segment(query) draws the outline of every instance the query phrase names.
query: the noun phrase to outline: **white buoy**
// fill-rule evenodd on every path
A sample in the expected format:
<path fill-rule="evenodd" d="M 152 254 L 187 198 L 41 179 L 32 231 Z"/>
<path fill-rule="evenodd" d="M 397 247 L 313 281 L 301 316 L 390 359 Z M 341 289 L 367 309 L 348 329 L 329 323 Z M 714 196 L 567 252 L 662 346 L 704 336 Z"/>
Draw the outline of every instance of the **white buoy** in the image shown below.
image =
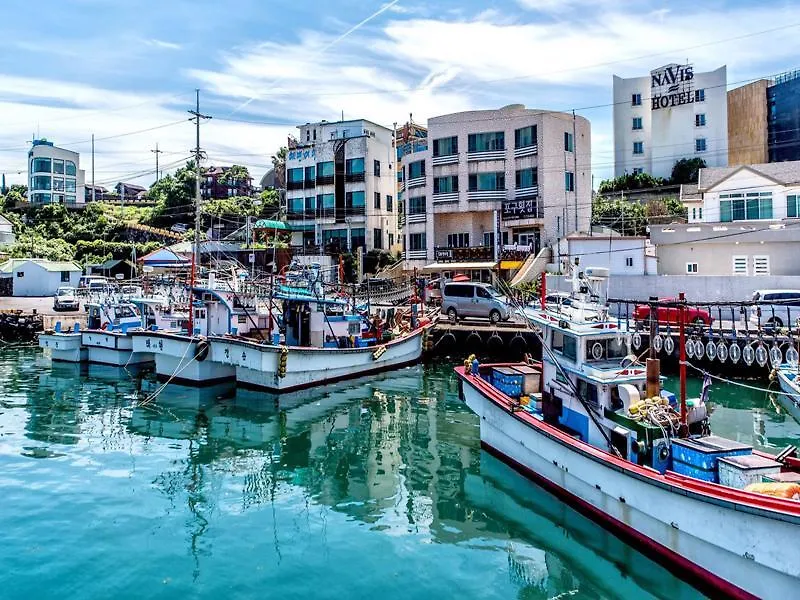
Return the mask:
<path fill-rule="evenodd" d="M 755 359 L 755 351 L 751 345 L 746 345 L 742 351 L 742 357 L 746 365 L 748 366 L 752 365 Z"/>
<path fill-rule="evenodd" d="M 667 355 L 671 355 L 673 353 L 675 346 L 674 338 L 672 336 L 668 336 L 664 338 L 663 347 L 664 350 Z"/>
<path fill-rule="evenodd" d="M 713 340 L 709 340 L 706 344 L 705 349 L 706 355 L 710 360 L 714 360 L 717 355 L 717 347 Z"/>
<path fill-rule="evenodd" d="M 656 335 L 653 339 L 652 343 L 653 347 L 657 353 L 661 352 L 663 345 L 663 341 L 660 335 Z"/>
<path fill-rule="evenodd" d="M 694 352 L 696 357 L 699 359 L 703 358 L 705 353 L 705 349 L 703 344 L 701 340 L 695 340 L 694 344 L 695 348 Z"/>
<path fill-rule="evenodd" d="M 728 348 L 724 342 L 720 341 L 717 345 L 717 357 L 720 361 L 724 363 L 727 359 L 729 354 Z"/>
<path fill-rule="evenodd" d="M 734 364 L 738 363 L 738 362 L 741 357 L 742 352 L 740 346 L 735 341 L 731 346 L 729 350 L 729 356 L 732 363 Z"/>

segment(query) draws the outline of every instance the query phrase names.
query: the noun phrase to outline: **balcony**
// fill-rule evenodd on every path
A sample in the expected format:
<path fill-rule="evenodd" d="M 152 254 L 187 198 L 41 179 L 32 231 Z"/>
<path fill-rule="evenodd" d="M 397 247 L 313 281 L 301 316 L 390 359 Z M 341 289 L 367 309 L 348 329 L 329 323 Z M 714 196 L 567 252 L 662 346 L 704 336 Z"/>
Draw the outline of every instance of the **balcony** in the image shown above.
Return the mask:
<path fill-rule="evenodd" d="M 302 190 L 304 187 L 304 183 L 301 179 L 300 181 L 287 181 L 286 186 L 288 191 L 297 190 Z"/>
<path fill-rule="evenodd" d="M 433 199 L 434 203 L 455 202 L 459 201 L 459 194 L 456 190 L 456 192 L 447 192 L 443 193 L 433 194 Z"/>
<path fill-rule="evenodd" d="M 406 260 L 427 260 L 427 250 L 407 250 L 405 253 Z"/>
<path fill-rule="evenodd" d="M 431 161 L 433 166 L 438 166 L 450 164 L 455 164 L 459 162 L 459 154 L 455 154 L 433 157 Z"/>
<path fill-rule="evenodd" d="M 314 220 L 317 216 L 316 211 L 312 209 L 313 210 L 291 211 L 287 211 L 287 220 Z"/>
<path fill-rule="evenodd" d="M 543 204 L 537 196 L 532 197 L 518 198 L 511 200 L 504 200 L 502 204 L 501 213 L 501 217 L 503 221 L 508 221 L 528 219 L 544 219 L 544 208 Z"/>
<path fill-rule="evenodd" d="M 473 201 L 490 201 L 505 200 L 507 194 L 507 190 L 473 190 L 468 192 L 468 200 Z"/>
<path fill-rule="evenodd" d="M 426 178 L 423 174 L 423 176 L 407 180 L 407 187 L 409 188 L 423 186 L 426 184 Z"/>
<path fill-rule="evenodd" d="M 364 171 L 359 173 L 351 173 L 345 174 L 345 183 L 361 182 L 365 182 L 365 175 Z"/>
<path fill-rule="evenodd" d="M 434 258 L 436 262 L 463 262 L 490 261 L 494 261 L 494 248 L 490 246 L 482 246 L 458 248 L 438 246 L 434 248 Z"/>
<path fill-rule="evenodd" d="M 316 180 L 314 179 L 305 179 L 304 182 L 304 188 L 306 189 L 310 189 L 315 187 L 316 185 Z"/>
<path fill-rule="evenodd" d="M 427 216 L 425 212 L 419 213 L 410 213 L 407 217 L 407 223 L 418 223 L 426 221 Z"/>
<path fill-rule="evenodd" d="M 506 156 L 505 150 L 491 150 L 489 151 L 476 151 L 467 153 L 467 160 L 470 161 L 501 160 L 504 160 Z"/>
<path fill-rule="evenodd" d="M 514 154 L 515 158 L 520 158 L 528 156 L 536 155 L 538 152 L 538 144 L 532 144 L 532 145 L 519 148 L 515 148 Z"/>
<path fill-rule="evenodd" d="M 316 186 L 325 185 L 329 185 L 334 183 L 334 175 L 317 175 L 316 180 Z"/>

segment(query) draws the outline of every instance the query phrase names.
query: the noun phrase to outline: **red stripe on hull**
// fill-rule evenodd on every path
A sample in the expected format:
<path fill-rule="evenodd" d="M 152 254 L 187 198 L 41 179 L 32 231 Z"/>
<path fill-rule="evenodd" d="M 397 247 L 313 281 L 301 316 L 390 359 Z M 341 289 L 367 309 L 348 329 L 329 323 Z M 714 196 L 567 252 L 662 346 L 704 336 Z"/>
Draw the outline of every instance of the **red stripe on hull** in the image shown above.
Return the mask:
<path fill-rule="evenodd" d="M 680 579 L 688 583 L 704 594 L 711 597 L 722 597 L 740 600 L 759 600 L 757 597 L 710 572 L 606 513 L 496 449 L 482 440 L 481 447 L 573 508 L 578 512 L 589 518 L 617 537 L 669 571 Z"/>

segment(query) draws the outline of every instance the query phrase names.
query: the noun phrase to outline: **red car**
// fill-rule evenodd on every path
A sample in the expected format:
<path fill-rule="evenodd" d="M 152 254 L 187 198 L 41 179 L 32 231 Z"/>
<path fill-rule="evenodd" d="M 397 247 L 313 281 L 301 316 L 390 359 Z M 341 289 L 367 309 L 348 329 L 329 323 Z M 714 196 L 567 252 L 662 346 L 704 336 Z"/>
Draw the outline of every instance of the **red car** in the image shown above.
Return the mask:
<path fill-rule="evenodd" d="M 685 312 L 686 322 L 697 325 L 711 325 L 713 320 L 708 311 L 691 306 L 687 306 Z M 679 314 L 679 310 L 677 306 L 675 307 L 655 307 L 656 319 L 659 324 L 678 324 Z M 635 306 L 633 314 L 634 320 L 649 322 L 650 318 L 650 306 L 646 304 Z M 664 299 L 659 299 L 659 302 L 678 302 L 673 298 L 666 298 Z"/>

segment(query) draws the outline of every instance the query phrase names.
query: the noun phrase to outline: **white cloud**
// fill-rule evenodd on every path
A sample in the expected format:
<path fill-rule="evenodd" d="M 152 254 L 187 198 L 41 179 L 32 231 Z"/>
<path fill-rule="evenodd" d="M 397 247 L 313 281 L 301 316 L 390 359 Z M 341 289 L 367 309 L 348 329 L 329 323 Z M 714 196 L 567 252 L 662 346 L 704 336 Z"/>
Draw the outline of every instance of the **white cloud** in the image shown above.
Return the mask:
<path fill-rule="evenodd" d="M 143 40 L 146 45 L 158 48 L 172 50 L 178 50 L 182 49 L 182 45 L 172 42 L 162 40 L 154 38 Z"/>

